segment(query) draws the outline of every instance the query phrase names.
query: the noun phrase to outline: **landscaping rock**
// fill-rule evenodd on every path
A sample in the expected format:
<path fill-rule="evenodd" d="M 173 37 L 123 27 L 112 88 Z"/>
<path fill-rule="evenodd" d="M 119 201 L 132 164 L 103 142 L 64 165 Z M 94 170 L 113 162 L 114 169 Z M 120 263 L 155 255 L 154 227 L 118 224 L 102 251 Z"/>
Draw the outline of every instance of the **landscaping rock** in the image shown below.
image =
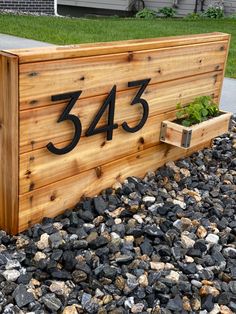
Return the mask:
<path fill-rule="evenodd" d="M 208 148 L 176 162 L 172 161 L 155 172 L 150 172 L 143 178 L 129 177 L 125 181 L 105 190 L 96 198 L 85 198 L 72 209 L 68 210 L 54 219 L 46 218 L 22 234 L 12 237 L 0 230 L 0 312 L 4 314 L 22 313 L 48 314 L 53 313 L 74 314 L 85 313 L 112 314 L 151 313 L 156 314 L 199 313 L 203 314 L 236 313 L 236 175 L 236 133 L 231 133 L 215 139 L 212 148 Z"/>

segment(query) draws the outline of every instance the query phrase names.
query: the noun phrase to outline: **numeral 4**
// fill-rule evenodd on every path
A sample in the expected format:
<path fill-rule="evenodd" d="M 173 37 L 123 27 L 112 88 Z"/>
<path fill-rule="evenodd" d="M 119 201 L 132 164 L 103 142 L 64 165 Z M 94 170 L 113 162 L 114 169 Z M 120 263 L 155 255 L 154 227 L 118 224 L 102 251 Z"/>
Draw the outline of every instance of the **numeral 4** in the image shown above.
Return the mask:
<path fill-rule="evenodd" d="M 114 124 L 115 103 L 116 97 L 116 85 L 114 85 L 108 96 L 105 100 L 102 106 L 97 113 L 94 119 L 88 129 L 85 136 L 89 136 L 105 132 L 107 132 L 107 139 L 108 141 L 112 140 L 113 134 L 113 130 L 118 128 L 118 124 Z M 107 108 L 108 106 L 109 110 L 108 108 L 108 114 L 107 125 L 97 128 L 96 127 L 99 121 Z"/>

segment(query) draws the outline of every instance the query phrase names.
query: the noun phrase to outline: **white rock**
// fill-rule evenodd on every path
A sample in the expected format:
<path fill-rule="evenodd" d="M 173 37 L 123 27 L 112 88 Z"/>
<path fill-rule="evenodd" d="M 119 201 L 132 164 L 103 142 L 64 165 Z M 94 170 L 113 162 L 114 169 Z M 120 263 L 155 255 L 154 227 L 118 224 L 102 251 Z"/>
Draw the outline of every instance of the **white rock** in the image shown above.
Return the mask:
<path fill-rule="evenodd" d="M 13 281 L 13 282 L 17 280 L 20 275 L 20 272 L 18 270 L 14 270 L 15 269 L 11 270 L 7 270 L 2 273 L 2 274 L 7 281 Z"/>
<path fill-rule="evenodd" d="M 186 177 L 189 177 L 191 174 L 189 170 L 185 168 L 181 168 L 180 170 L 181 174 L 182 174 Z"/>
<path fill-rule="evenodd" d="M 142 313 L 144 306 L 144 304 L 140 303 L 136 303 L 138 304 L 133 305 L 131 309 L 131 313 Z"/>
<path fill-rule="evenodd" d="M 183 247 L 186 248 L 192 248 L 194 245 L 195 243 L 196 242 L 187 236 L 182 234 L 181 237 L 181 242 Z"/>
<path fill-rule="evenodd" d="M 142 224 L 143 222 L 143 220 L 141 216 L 136 214 L 132 217 L 139 223 Z"/>
<path fill-rule="evenodd" d="M 15 260 L 8 260 L 6 265 L 5 266 L 6 270 L 9 270 L 17 268 L 21 268 L 21 265 L 19 261 Z"/>
<path fill-rule="evenodd" d="M 166 276 L 166 278 L 176 282 L 180 281 L 179 280 L 179 278 L 180 276 L 178 272 L 171 270 L 169 275 Z"/>
<path fill-rule="evenodd" d="M 146 202 L 154 203 L 156 199 L 154 196 L 144 196 L 143 198 L 143 202 L 147 203 Z"/>
<path fill-rule="evenodd" d="M 186 203 L 182 202 L 184 201 L 177 200 L 173 200 L 173 204 L 178 205 L 183 209 L 186 209 Z"/>
<path fill-rule="evenodd" d="M 117 239 L 121 239 L 120 238 L 119 234 L 118 234 L 114 232 L 113 232 L 109 235 L 111 235 L 111 239 L 113 240 Z"/>
<path fill-rule="evenodd" d="M 49 248 L 49 235 L 47 233 L 43 233 L 45 234 L 42 234 L 39 241 L 35 243 L 37 244 L 36 245 L 39 250 L 43 250 L 47 248 L 48 246 Z"/>
<path fill-rule="evenodd" d="M 95 292 L 95 296 L 98 298 L 105 296 L 104 295 L 104 293 L 98 288 L 96 288 Z"/>
<path fill-rule="evenodd" d="M 150 262 L 151 269 L 159 271 L 162 270 L 166 269 L 165 268 L 165 263 L 161 262 Z"/>
<path fill-rule="evenodd" d="M 41 252 L 37 252 L 34 257 L 34 260 L 37 262 L 41 260 L 42 259 L 46 259 L 47 257 L 47 255 Z"/>
<path fill-rule="evenodd" d="M 170 263 L 166 263 L 165 266 L 165 270 L 170 270 L 175 268 L 175 266 L 174 265 Z"/>
<path fill-rule="evenodd" d="M 178 166 L 177 167 L 173 161 L 170 161 L 166 163 L 166 166 L 173 170 L 174 172 L 179 173 L 180 169 Z"/>
<path fill-rule="evenodd" d="M 49 288 L 51 292 L 52 292 L 58 295 L 63 295 L 68 296 L 71 291 L 71 289 L 64 283 L 66 282 L 60 281 L 53 281 L 50 286 Z"/>
<path fill-rule="evenodd" d="M 185 255 L 185 259 L 186 263 L 193 263 L 194 262 L 194 258 L 190 257 L 192 256 Z"/>
<path fill-rule="evenodd" d="M 144 275 L 141 275 L 138 279 L 139 284 L 143 287 L 147 287 L 148 285 L 148 279 L 147 275 L 143 274 Z"/>
<path fill-rule="evenodd" d="M 208 313 L 213 314 L 217 314 L 221 312 L 220 306 L 216 303 L 214 304 L 214 308 Z"/>
<path fill-rule="evenodd" d="M 130 297 L 126 299 L 124 303 L 125 306 L 131 309 L 134 304 L 134 297 Z"/>
<path fill-rule="evenodd" d="M 63 314 L 78 314 L 78 312 L 76 308 L 78 305 L 73 305 L 69 306 L 65 307 L 65 308 L 62 313 Z"/>
<path fill-rule="evenodd" d="M 219 236 L 215 234 L 208 234 L 206 238 L 205 237 L 206 242 L 213 244 L 217 244 L 219 241 Z"/>

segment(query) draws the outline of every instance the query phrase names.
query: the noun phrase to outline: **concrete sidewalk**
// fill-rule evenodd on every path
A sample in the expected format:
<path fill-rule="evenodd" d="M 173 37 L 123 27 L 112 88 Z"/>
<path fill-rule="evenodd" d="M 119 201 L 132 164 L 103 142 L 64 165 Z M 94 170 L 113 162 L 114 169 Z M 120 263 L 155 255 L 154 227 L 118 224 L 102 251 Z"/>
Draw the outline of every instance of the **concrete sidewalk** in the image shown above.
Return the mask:
<path fill-rule="evenodd" d="M 220 105 L 221 109 L 223 110 L 232 112 L 236 114 L 236 79 L 229 78 L 225 78 L 224 80 L 221 98 Z"/>
<path fill-rule="evenodd" d="M 13 36 L 4 34 L 0 34 L 0 50 L 7 49 L 30 48 L 37 47 L 50 46 L 54 46 L 51 44 L 47 43 L 29 39 Z"/>
<path fill-rule="evenodd" d="M 18 37 L 4 34 L 0 34 L 0 50 L 3 49 L 9 49 L 26 48 L 39 47 L 48 46 L 52 46 L 54 45 L 48 43 L 27 39 Z M 222 110 L 228 111 L 232 112 L 236 114 L 236 79 L 226 78 L 225 77 L 224 81 L 221 99 L 220 106 Z"/>

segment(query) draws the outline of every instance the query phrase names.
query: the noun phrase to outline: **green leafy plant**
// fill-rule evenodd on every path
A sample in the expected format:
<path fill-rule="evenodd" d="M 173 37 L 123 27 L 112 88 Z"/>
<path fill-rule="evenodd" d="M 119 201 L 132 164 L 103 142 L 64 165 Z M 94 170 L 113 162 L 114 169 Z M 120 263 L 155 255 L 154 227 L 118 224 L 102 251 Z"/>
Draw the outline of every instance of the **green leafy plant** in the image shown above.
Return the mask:
<path fill-rule="evenodd" d="M 197 20 L 201 19 L 201 14 L 197 13 L 191 13 L 187 14 L 184 18 L 186 20 Z"/>
<path fill-rule="evenodd" d="M 177 104 L 177 109 L 179 109 L 176 114 L 176 116 L 178 120 L 178 122 L 184 126 L 188 127 L 195 124 L 200 123 L 207 120 L 211 118 L 219 115 L 219 109 L 210 96 L 200 96 L 202 97 L 198 97 L 192 102 L 185 107 L 182 107 L 181 104 Z"/>
<path fill-rule="evenodd" d="M 157 12 L 153 11 L 155 10 L 151 10 L 149 9 L 145 8 L 143 9 L 136 14 L 136 18 L 148 19 L 152 19 L 157 17 Z"/>
<path fill-rule="evenodd" d="M 167 18 L 171 18 L 175 16 L 176 12 L 176 10 L 174 8 L 170 7 L 164 7 L 158 10 L 160 11 L 157 11 L 163 15 L 163 16 Z"/>
<path fill-rule="evenodd" d="M 229 16 L 227 17 L 230 19 L 236 19 L 236 13 L 235 13 L 233 14 L 232 14 Z"/>
<path fill-rule="evenodd" d="M 220 19 L 224 17 L 224 10 L 222 6 L 209 6 L 205 12 L 203 13 L 202 14 L 203 17 L 214 19 Z"/>

